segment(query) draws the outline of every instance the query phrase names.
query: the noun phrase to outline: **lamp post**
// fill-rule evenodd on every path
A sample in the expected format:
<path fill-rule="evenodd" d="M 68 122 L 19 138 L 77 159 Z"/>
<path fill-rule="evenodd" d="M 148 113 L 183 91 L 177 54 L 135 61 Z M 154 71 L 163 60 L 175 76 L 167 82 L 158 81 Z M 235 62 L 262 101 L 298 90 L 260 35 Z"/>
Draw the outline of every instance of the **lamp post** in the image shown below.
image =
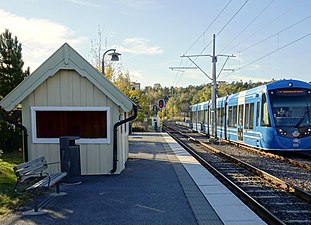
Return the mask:
<path fill-rule="evenodd" d="M 102 59 L 102 74 L 105 75 L 105 67 L 104 60 L 105 56 L 108 52 L 113 51 L 113 53 L 109 53 L 108 55 L 111 55 L 111 61 L 119 61 L 119 57 L 121 54 L 117 52 L 116 53 L 116 49 L 108 49 L 108 50 L 104 52 Z"/>

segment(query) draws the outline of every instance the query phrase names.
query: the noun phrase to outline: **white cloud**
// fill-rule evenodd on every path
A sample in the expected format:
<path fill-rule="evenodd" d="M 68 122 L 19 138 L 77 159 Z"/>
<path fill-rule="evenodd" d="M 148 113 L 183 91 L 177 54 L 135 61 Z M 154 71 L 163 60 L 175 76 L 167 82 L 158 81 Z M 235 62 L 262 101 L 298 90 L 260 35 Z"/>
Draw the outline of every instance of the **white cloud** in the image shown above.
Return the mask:
<path fill-rule="evenodd" d="M 76 4 L 89 7 L 93 7 L 97 8 L 101 7 L 100 5 L 87 0 L 68 0 L 68 1 L 73 3 Z"/>
<path fill-rule="evenodd" d="M 119 13 L 129 16 L 134 16 L 136 17 L 142 15 L 142 13 L 156 9 L 162 8 L 162 6 L 160 2 L 156 0 L 110 0 L 110 2 L 114 4 L 118 9 Z"/>
<path fill-rule="evenodd" d="M 130 71 L 130 76 L 132 80 L 137 81 L 141 80 L 143 77 L 143 75 L 141 71 Z"/>
<path fill-rule="evenodd" d="M 49 20 L 36 18 L 29 18 L 21 17 L 9 12 L 0 9 L 0 31 L 3 33 L 6 28 L 12 33 L 13 37 L 17 35 L 18 41 L 22 44 L 23 52 L 23 59 L 26 66 L 30 66 L 31 72 L 32 72 L 45 60 L 64 43 L 66 42 L 72 46 L 77 47 L 89 41 L 86 37 L 77 37 L 74 31 L 71 30 L 67 27 Z"/>
<path fill-rule="evenodd" d="M 140 1 L 134 0 L 113 0 L 114 3 L 120 5 L 128 7 L 134 9 L 144 9 L 148 7 L 153 7 L 157 6 L 158 2 L 154 0 L 138 0 Z"/>
<path fill-rule="evenodd" d="M 131 53 L 137 55 L 147 55 L 162 54 L 163 52 L 163 50 L 159 47 L 155 45 L 153 46 L 150 45 L 150 41 L 147 39 L 139 37 L 135 37 L 133 38 L 128 38 L 123 41 L 122 46 L 121 46 L 118 48 L 120 52 L 124 52 Z"/>

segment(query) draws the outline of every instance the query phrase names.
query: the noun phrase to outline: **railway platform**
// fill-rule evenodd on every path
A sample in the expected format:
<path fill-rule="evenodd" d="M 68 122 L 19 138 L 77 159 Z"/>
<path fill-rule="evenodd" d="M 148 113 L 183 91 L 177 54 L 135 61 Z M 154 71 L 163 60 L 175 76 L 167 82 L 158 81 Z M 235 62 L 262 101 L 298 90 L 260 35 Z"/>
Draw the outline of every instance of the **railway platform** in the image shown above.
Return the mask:
<path fill-rule="evenodd" d="M 115 224 L 136 224 L 167 224 L 171 225 L 217 224 L 241 225 L 265 224 L 260 218 L 247 207 L 216 179 L 208 172 L 190 155 L 166 133 L 136 133 L 130 136 L 130 156 L 125 169 L 121 175 L 97 176 L 83 176 L 81 185 L 62 185 L 61 189 L 69 194 L 57 198 L 44 207 L 47 213 L 39 216 L 22 216 L 22 212 L 28 210 L 32 205 L 24 207 L 8 216 L 0 222 L 4 225 L 15 224 Z"/>

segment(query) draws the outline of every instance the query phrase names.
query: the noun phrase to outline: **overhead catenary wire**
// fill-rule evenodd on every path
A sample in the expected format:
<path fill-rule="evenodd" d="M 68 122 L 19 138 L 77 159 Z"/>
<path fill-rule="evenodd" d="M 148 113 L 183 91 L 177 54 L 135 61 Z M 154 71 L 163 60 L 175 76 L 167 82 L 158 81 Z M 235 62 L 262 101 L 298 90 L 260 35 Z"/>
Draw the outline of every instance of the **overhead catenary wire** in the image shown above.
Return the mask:
<path fill-rule="evenodd" d="M 230 23 L 236 16 L 244 7 L 248 2 L 250 0 L 246 0 L 244 3 L 238 10 L 229 20 L 217 34 L 216 36 L 218 36 Z"/>
<path fill-rule="evenodd" d="M 208 30 L 220 16 L 232 1 L 233 0 L 230 0 L 223 8 L 214 19 L 208 26 L 204 31 L 194 42 L 185 52 L 184 55 L 188 53 L 191 48 L 204 36 L 205 36 L 205 35 Z"/>
<path fill-rule="evenodd" d="M 216 36 L 220 34 L 230 23 L 238 14 L 245 6 L 249 1 L 250 0 L 246 0 L 243 4 L 234 14 L 228 21 L 221 29 L 217 34 Z M 212 42 L 212 39 L 203 49 L 198 55 L 201 55 Z M 190 61 L 195 64 L 195 62 L 199 56 L 198 56 L 193 60 Z M 200 69 L 208 78 L 210 78 L 205 72 Z M 218 77 L 220 75 L 219 73 Z"/>
<path fill-rule="evenodd" d="M 175 76 L 175 78 L 173 83 L 175 86 L 175 82 L 176 84 L 177 86 L 177 84 L 180 79 L 179 78 L 177 82 L 176 82 L 177 78 L 178 75 L 180 71 L 176 71 Z M 182 65 L 183 59 L 181 58 L 179 65 L 179 67 Z"/>
<path fill-rule="evenodd" d="M 262 43 L 265 41 L 274 37 L 277 37 L 277 48 L 261 57 L 260 57 L 253 61 L 243 66 L 236 69 L 232 72 L 222 77 L 222 79 L 226 77 L 227 77 L 233 73 L 243 69 L 267 57 L 284 48 L 301 40 L 310 35 L 310 34 L 305 35 L 288 43 L 289 44 L 283 45 L 281 48 L 279 45 L 279 35 L 284 32 L 288 30 L 305 21 L 306 20 L 311 18 L 311 15 L 308 15 L 302 19 L 283 29 L 259 41 L 252 45 L 242 49 L 238 51 L 235 55 L 245 51 Z"/>
<path fill-rule="evenodd" d="M 225 48 L 221 51 L 219 52 L 224 52 L 239 36 L 252 24 L 257 20 L 255 19 L 258 19 L 266 9 L 268 9 L 271 4 L 272 4 L 274 0 L 272 0 L 255 16 L 238 34 L 224 47 Z"/>
<path fill-rule="evenodd" d="M 185 52 L 183 55 L 187 54 L 191 48 L 193 48 L 196 43 L 204 36 L 205 38 L 205 35 L 208 30 L 222 14 L 232 1 L 233 0 L 229 0 L 228 2 L 222 9 L 218 14 L 208 26 L 204 31 L 195 41 Z M 177 81 L 175 80 L 180 72 L 181 71 L 176 72 L 174 83 L 176 82 L 176 86 L 181 79 L 185 72 L 184 70 L 181 74 L 181 75 Z M 181 67 L 183 60 L 181 57 L 180 65 Z M 212 41 L 211 40 L 207 46 L 209 46 Z M 188 66 L 192 64 L 190 63 L 188 63 Z M 204 50 L 201 52 L 202 53 Z"/>
<path fill-rule="evenodd" d="M 222 67 L 219 71 L 218 76 L 217 74 L 217 79 L 218 79 L 221 73 L 224 69 L 225 66 L 229 59 L 229 56 L 228 56 L 225 61 Z"/>
<path fill-rule="evenodd" d="M 220 30 L 216 35 L 217 38 L 218 34 L 219 36 L 221 32 L 224 31 L 224 30 L 230 23 L 238 14 L 245 6 L 249 1 L 250 0 L 246 0 L 243 4 L 234 14 L 228 21 Z M 208 45 L 206 45 L 200 53 L 199 55 L 203 53 L 206 49 L 212 42 L 212 40 L 211 40 Z M 197 59 L 196 57 L 195 61 Z"/>
<path fill-rule="evenodd" d="M 280 34 L 289 29 L 293 27 L 310 18 L 311 18 L 311 15 L 310 15 L 306 17 L 287 27 L 275 33 L 274 34 L 267 37 L 259 41 L 252 45 L 238 51 L 240 53 L 249 49 L 269 39 L 279 35 Z"/>
<path fill-rule="evenodd" d="M 237 71 L 244 69 L 244 68 L 249 66 L 269 56 L 295 43 L 311 35 L 311 32 L 309 33 L 286 44 L 264 55 L 249 63 L 244 65 L 245 66 L 240 67 L 237 69 L 235 69 L 235 71 L 224 76 L 221 78 L 224 78 L 228 76 Z"/>
<path fill-rule="evenodd" d="M 235 72 L 245 68 L 273 54 L 278 51 L 287 47 L 305 38 L 311 34 L 306 35 L 302 37 L 288 43 L 287 45 L 279 46 L 279 42 L 276 44 L 278 45 L 276 49 L 256 59 L 251 62 L 246 64 L 232 72 L 221 78 L 226 77 Z M 240 53 L 258 45 L 263 42 L 271 38 L 275 37 L 279 37 L 281 33 L 282 33 L 310 18 L 311 18 L 311 14 L 293 24 L 260 41 L 259 41 L 252 45 L 242 49 L 235 54 Z M 274 0 L 271 0 L 246 26 L 245 28 L 238 33 L 235 37 L 222 51 L 228 48 L 247 28 L 249 28 L 252 23 L 262 15 L 265 10 L 271 5 Z M 230 0 L 222 11 L 217 16 L 208 27 L 204 31 L 187 50 L 185 54 L 190 51 L 201 38 L 206 36 L 207 31 L 211 26 L 216 21 L 231 2 Z M 218 36 L 228 27 L 235 17 L 236 18 L 239 13 L 245 6 L 250 0 L 246 0 L 244 3 L 218 32 L 217 35 Z M 248 38 L 252 36 L 268 26 L 289 12 L 294 8 L 296 8 L 296 4 L 286 10 L 280 15 L 276 17 L 262 28 L 258 30 L 251 34 Z M 204 47 L 202 51 L 197 55 L 201 55 L 210 45 L 213 41 L 209 41 L 206 46 L 204 41 Z M 176 84 L 180 81 L 186 71 L 182 71 L 182 72 Z M 230 48 L 231 49 L 235 48 L 242 42 L 238 42 L 240 43 Z M 192 60 L 197 61 L 197 57 Z M 175 81 L 178 78 L 176 74 Z M 181 64 L 186 61 L 183 62 L 181 58 Z M 190 61 L 188 65 L 192 64 Z M 220 75 L 218 73 L 218 78 Z"/>
<path fill-rule="evenodd" d="M 290 6 L 287 10 L 279 15 L 273 19 L 271 20 L 260 28 L 255 31 L 249 35 L 245 38 L 243 39 L 235 45 L 228 49 L 228 51 L 229 51 L 235 48 L 241 44 L 241 43 L 245 43 L 245 41 L 252 37 L 256 34 L 265 29 L 272 24 L 282 17 L 287 14 L 295 8 L 296 8 L 298 4 L 295 2 L 294 4 Z"/>

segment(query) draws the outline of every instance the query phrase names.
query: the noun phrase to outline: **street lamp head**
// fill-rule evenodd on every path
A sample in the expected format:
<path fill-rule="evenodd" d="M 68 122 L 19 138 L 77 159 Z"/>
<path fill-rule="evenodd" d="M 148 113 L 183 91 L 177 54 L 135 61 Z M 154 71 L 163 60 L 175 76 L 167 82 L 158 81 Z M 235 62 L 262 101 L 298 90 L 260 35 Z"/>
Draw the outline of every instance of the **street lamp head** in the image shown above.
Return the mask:
<path fill-rule="evenodd" d="M 102 74 L 105 75 L 105 65 L 104 60 L 105 56 L 109 51 L 113 51 L 113 53 L 107 54 L 111 56 L 111 61 L 119 61 L 119 57 L 121 54 L 116 52 L 116 49 L 108 49 L 108 50 L 104 52 L 102 59 Z"/>
<path fill-rule="evenodd" d="M 115 52 L 107 54 L 111 56 L 111 61 L 119 61 L 119 56 L 122 54 Z"/>

